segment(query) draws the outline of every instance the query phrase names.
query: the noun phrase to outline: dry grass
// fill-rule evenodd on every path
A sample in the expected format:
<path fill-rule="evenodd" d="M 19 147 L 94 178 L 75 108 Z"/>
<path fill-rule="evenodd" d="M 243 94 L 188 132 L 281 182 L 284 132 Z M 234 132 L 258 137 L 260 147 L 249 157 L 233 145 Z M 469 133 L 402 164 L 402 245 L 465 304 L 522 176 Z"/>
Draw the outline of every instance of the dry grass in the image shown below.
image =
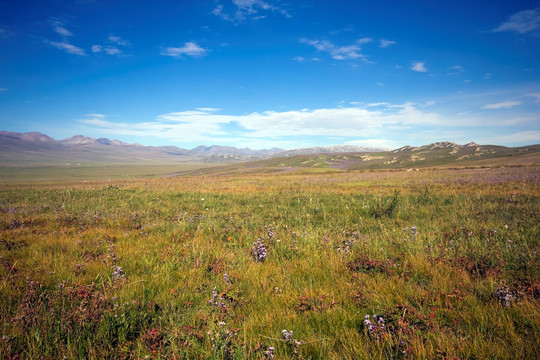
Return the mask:
<path fill-rule="evenodd" d="M 540 287 L 538 254 L 540 193 L 538 188 L 540 168 L 518 168 L 403 171 L 172 178 L 66 184 L 2 185 L 0 192 L 0 358 L 9 358 L 166 359 L 268 359 L 271 346 L 275 358 L 323 359 L 396 358 L 535 358 L 539 351 L 539 306 Z M 254 261 L 252 246 L 259 237 L 268 250 L 264 261 Z M 281 331 L 294 332 L 289 342 Z M 366 314 L 374 325 L 365 324 Z"/>

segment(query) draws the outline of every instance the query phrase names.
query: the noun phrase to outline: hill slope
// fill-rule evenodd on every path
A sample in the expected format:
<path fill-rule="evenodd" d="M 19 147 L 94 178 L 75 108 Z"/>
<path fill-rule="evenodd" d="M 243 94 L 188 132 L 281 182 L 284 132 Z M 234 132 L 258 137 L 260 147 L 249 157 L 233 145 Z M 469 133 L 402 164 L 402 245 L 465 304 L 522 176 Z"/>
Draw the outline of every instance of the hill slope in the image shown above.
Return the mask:
<path fill-rule="evenodd" d="M 270 159 L 246 163 L 222 166 L 202 170 L 202 174 L 265 173 L 294 172 L 298 171 L 309 172 L 356 170 L 397 169 L 407 169 L 427 167 L 456 167 L 479 166 L 519 166 L 540 165 L 540 145 L 534 145 L 514 148 L 491 145 L 480 145 L 473 143 L 461 145 L 450 142 L 440 142 L 418 147 L 407 146 L 390 151 L 378 152 L 302 155 Z"/>

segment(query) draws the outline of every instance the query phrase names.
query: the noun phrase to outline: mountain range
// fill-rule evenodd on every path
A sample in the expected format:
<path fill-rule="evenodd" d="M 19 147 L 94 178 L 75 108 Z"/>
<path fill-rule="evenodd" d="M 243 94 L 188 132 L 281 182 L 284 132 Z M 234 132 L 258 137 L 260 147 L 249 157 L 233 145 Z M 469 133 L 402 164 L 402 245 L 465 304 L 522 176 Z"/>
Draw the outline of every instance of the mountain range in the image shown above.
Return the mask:
<path fill-rule="evenodd" d="M 107 138 L 95 138 L 79 135 L 60 140 L 56 140 L 49 136 L 38 132 L 21 133 L 17 132 L 0 131 L 0 164 L 7 165 L 80 164 L 87 165 L 109 163 L 131 163 L 158 162 L 165 163 L 188 162 L 213 163 L 232 163 L 298 155 L 328 153 L 382 151 L 386 149 L 370 148 L 347 145 L 286 150 L 277 148 L 258 150 L 228 146 L 199 146 L 192 149 L 185 149 L 174 146 L 146 146 L 138 144 L 130 144 L 117 140 L 111 140 Z"/>

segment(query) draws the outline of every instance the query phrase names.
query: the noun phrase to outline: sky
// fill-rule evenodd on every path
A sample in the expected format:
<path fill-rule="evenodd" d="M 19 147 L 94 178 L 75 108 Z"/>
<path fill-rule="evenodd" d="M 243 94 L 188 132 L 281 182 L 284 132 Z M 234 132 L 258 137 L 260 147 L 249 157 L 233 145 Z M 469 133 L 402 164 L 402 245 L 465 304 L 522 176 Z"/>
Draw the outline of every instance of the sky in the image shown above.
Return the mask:
<path fill-rule="evenodd" d="M 425 0 L 334 1 L 310 0 L 34 0 L 0 0 L 0 130 L 22 132 L 39 131 L 59 140 L 78 134 L 147 145 L 173 145 L 188 149 L 201 145 L 226 145 L 256 149 L 279 147 L 285 149 L 346 144 L 375 147 L 396 148 L 406 145 L 418 146 L 439 141 L 520 146 L 540 143 L 540 1 L 503 0 L 447 1 Z"/>

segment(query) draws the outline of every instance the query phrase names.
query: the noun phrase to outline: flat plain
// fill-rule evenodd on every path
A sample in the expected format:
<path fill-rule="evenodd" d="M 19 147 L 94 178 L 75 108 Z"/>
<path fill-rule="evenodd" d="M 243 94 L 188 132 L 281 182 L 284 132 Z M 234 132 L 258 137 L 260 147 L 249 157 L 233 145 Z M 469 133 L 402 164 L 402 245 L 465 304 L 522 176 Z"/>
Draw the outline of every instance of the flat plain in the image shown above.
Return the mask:
<path fill-rule="evenodd" d="M 411 169 L 301 173 L 210 175 L 81 181 L 53 183 L 0 184 L 0 357 L 8 359 L 385 359 L 534 359 L 540 352 L 540 303 L 539 250 L 540 168 L 534 165 L 496 168 Z"/>

